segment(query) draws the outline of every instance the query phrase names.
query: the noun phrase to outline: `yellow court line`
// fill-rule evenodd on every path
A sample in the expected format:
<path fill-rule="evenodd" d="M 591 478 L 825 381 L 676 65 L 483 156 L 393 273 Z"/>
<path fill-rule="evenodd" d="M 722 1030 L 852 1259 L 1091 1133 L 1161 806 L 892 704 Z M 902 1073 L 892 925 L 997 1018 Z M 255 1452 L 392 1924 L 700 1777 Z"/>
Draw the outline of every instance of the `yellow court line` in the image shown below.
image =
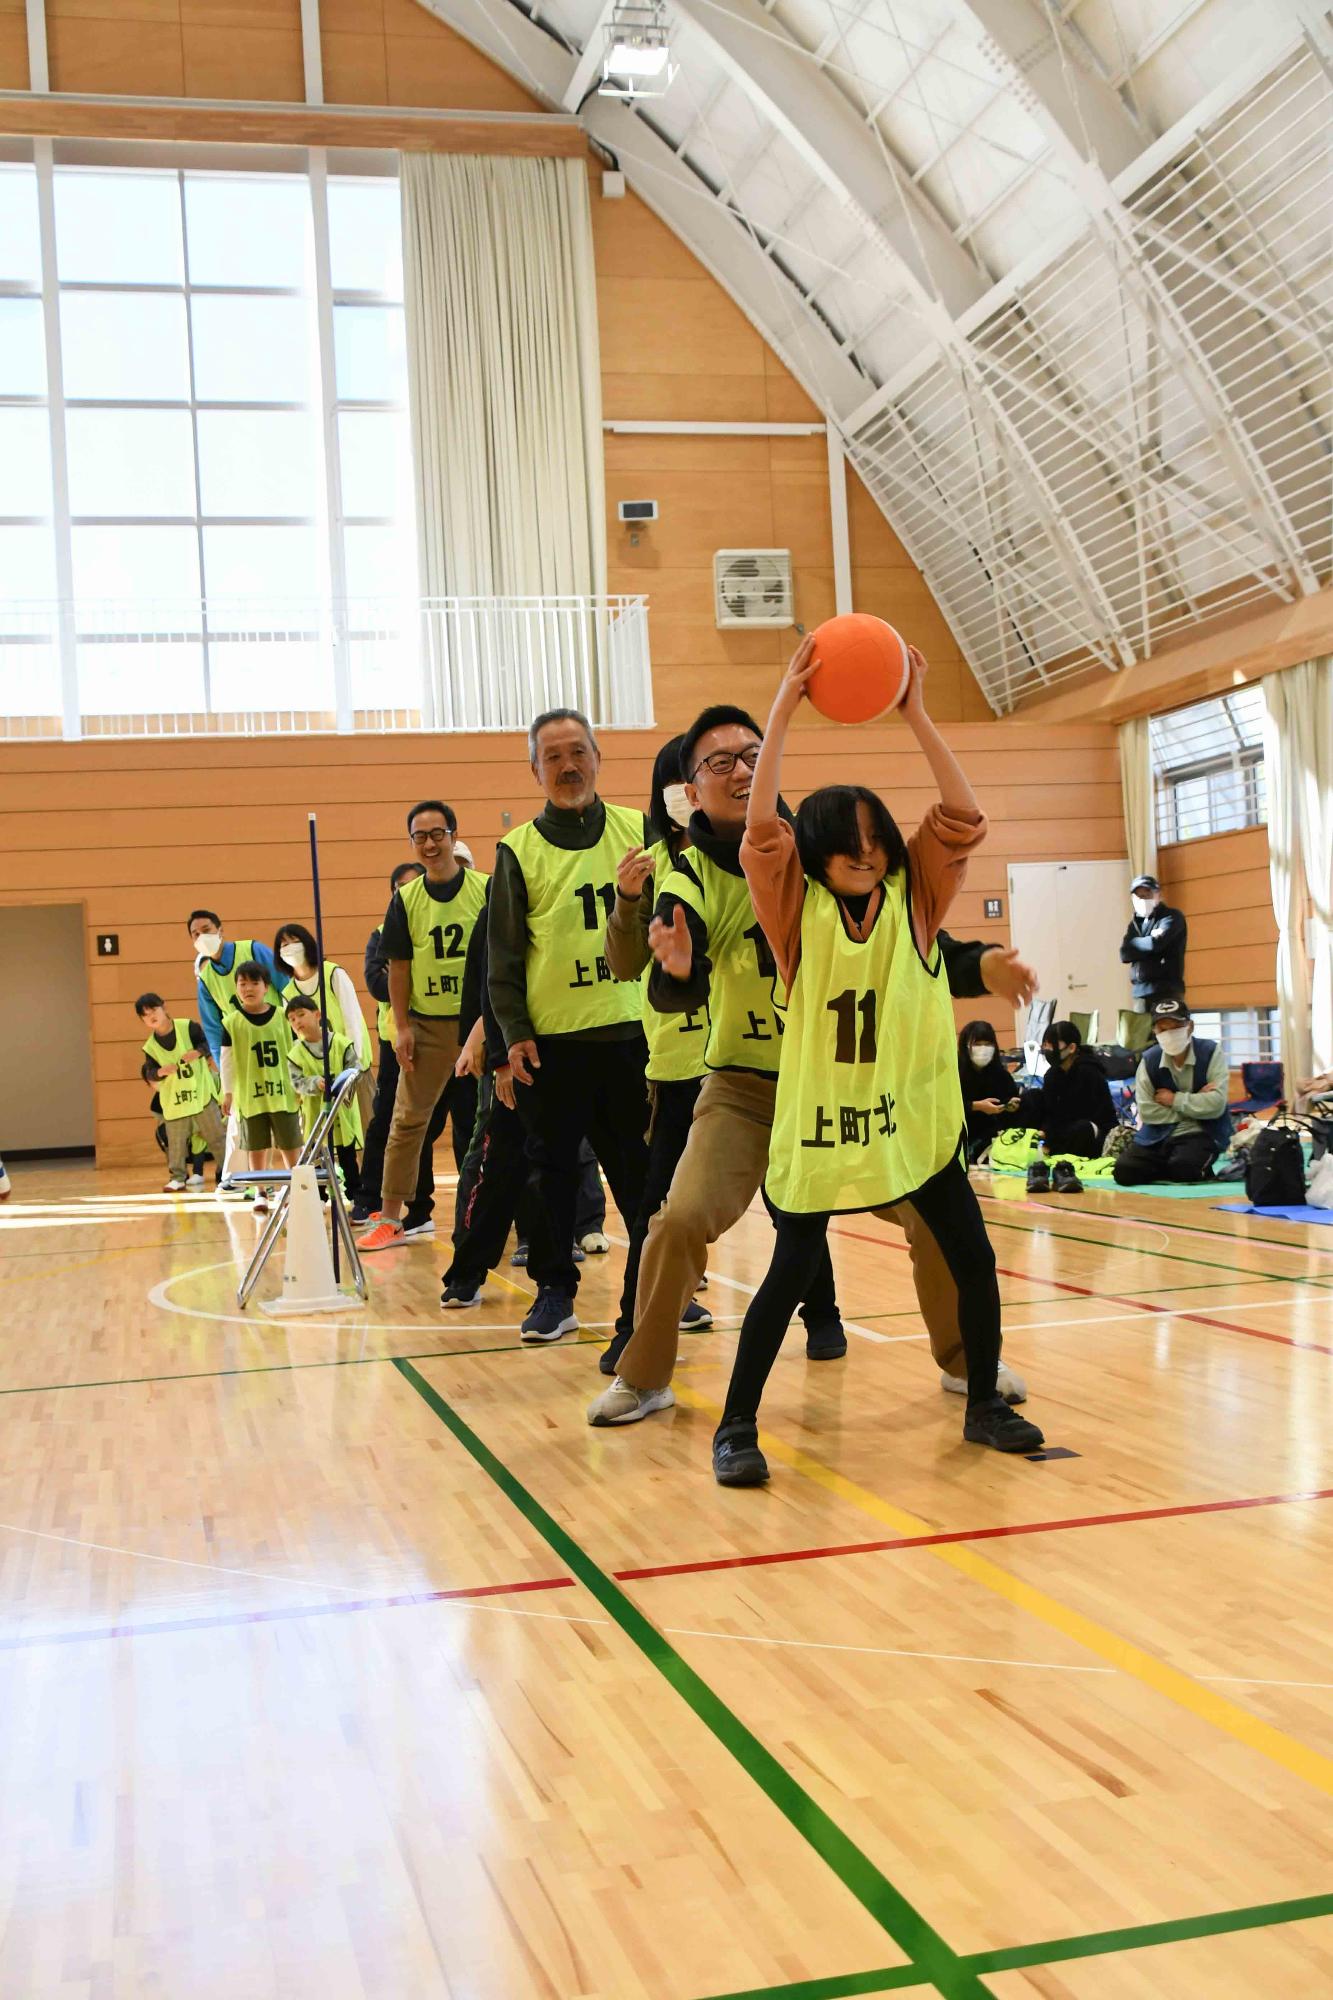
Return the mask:
<path fill-rule="evenodd" d="M 1306 1746 L 1153 1655 L 959 1543 L 927 1546 L 923 1552 L 976 1582 L 1206 1722 L 1333 1798 L 1333 1760 Z M 765 1453 L 902 1536 L 937 1533 L 936 1526 L 888 1502 L 804 1452 L 763 1431 L 760 1440 Z M 682 1384 L 676 1391 L 677 1400 L 720 1421 L 722 1408 Z"/>
<path fill-rule="evenodd" d="M 531 1288 L 522 1286 L 516 1282 L 510 1280 L 497 1270 L 493 1270 L 489 1275 L 491 1280 L 500 1284 L 527 1301 L 531 1302 L 535 1295 Z"/>

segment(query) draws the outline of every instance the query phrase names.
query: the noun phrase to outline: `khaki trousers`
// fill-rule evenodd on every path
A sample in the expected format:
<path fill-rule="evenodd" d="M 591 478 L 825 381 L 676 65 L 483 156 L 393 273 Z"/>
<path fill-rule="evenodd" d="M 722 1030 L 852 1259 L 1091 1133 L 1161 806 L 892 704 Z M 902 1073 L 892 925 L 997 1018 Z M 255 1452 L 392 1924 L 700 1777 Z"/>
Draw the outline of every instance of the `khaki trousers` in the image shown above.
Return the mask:
<path fill-rule="evenodd" d="M 169 1171 L 172 1179 L 183 1179 L 191 1169 L 189 1142 L 191 1133 L 197 1130 L 214 1158 L 216 1175 L 221 1177 L 226 1143 L 219 1105 L 216 1100 L 209 1100 L 200 1106 L 197 1112 L 165 1120 Z"/>
<path fill-rule="evenodd" d="M 452 1080 L 460 1048 L 457 1017 L 412 1017 L 416 1047 L 412 1067 L 400 1069 L 389 1135 L 385 1147 L 382 1184 L 383 1199 L 407 1205 L 416 1190 L 423 1138 L 438 1101 Z"/>
<path fill-rule="evenodd" d="M 621 1379 L 639 1389 L 665 1388 L 672 1378 L 678 1350 L 680 1317 L 705 1271 L 708 1248 L 740 1220 L 760 1189 L 766 1171 L 776 1092 L 776 1080 L 738 1071 L 710 1073 L 700 1091 L 687 1141 L 666 1200 L 651 1222 L 644 1247 L 635 1302 L 634 1331 L 616 1366 Z M 965 1374 L 956 1287 L 934 1237 L 905 1202 L 881 1212 L 899 1223 L 907 1235 L 919 1308 L 928 1331 L 934 1362 L 947 1373 Z"/>

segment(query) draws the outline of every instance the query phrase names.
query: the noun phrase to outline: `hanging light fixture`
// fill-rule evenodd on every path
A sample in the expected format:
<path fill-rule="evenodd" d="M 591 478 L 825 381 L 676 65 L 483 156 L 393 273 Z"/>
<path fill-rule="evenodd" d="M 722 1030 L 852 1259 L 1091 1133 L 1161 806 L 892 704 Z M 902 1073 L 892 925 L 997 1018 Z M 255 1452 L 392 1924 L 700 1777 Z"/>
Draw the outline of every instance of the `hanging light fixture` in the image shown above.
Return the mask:
<path fill-rule="evenodd" d="M 678 70 L 671 61 L 669 24 L 664 0 L 618 0 L 604 29 L 605 44 L 599 93 L 627 99 L 664 94 Z"/>

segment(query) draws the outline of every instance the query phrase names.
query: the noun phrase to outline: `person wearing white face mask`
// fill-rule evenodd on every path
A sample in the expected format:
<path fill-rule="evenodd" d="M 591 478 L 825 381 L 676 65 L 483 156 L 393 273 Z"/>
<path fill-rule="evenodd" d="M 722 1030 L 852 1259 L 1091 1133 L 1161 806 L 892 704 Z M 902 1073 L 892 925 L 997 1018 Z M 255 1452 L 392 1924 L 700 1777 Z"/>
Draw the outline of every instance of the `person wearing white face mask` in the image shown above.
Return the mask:
<path fill-rule="evenodd" d="M 999 1132 L 1016 1123 L 1021 1100 L 1013 1076 L 1000 1059 L 994 1027 L 987 1021 L 975 1020 L 965 1025 L 958 1038 L 959 1074 L 966 1119 L 969 1162 L 977 1162 Z"/>
<path fill-rule="evenodd" d="M 325 1016 L 334 1039 L 345 1037 L 351 1043 L 362 1073 L 358 1083 L 357 1099 L 363 1131 L 369 1126 L 373 1112 L 374 1082 L 371 1072 L 372 1052 L 370 1035 L 354 985 L 346 971 L 332 959 L 324 959 Z M 300 923 L 290 922 L 278 928 L 273 947 L 274 960 L 289 974 L 291 989 L 320 1003 L 318 945 L 314 935 Z M 355 1200 L 358 1190 L 348 1187 L 349 1198 Z"/>
<path fill-rule="evenodd" d="M 224 1014 L 236 1004 L 235 975 L 237 967 L 250 961 L 264 966 L 270 978 L 269 1004 L 276 1004 L 279 992 L 289 982 L 286 970 L 277 966 L 268 947 L 254 939 L 227 940 L 219 914 L 205 908 L 193 909 L 187 921 L 194 957 L 200 1020 L 214 1064 L 220 1067 Z M 234 1112 L 228 1119 L 226 1149 L 220 1188 L 228 1192 L 231 1169 L 239 1143 L 239 1122 Z"/>
<path fill-rule="evenodd" d="M 1168 997 L 1182 1002 L 1185 994 L 1184 959 L 1188 934 L 1184 914 L 1163 902 L 1158 881 L 1152 874 L 1141 874 L 1130 884 L 1134 914 L 1122 940 L 1119 957 L 1130 968 L 1134 1013 L 1143 1018 L 1122 1020 L 1122 1038 L 1129 1048 L 1145 1048 L 1150 1038 L 1150 1017 L 1157 1001 Z"/>
<path fill-rule="evenodd" d="M 1156 1044 L 1146 1053 L 1136 1075 L 1135 1093 L 1140 1129 L 1131 1145 L 1117 1157 L 1113 1178 L 1121 1186 L 1139 1186 L 1162 1182 L 1197 1182 L 1209 1177 L 1212 1163 L 1231 1138 L 1231 1121 L 1227 1112 L 1228 1068 L 1219 1044 L 1194 1036 L 1190 1012 L 1182 1000 L 1167 997 L 1156 1004 L 1151 1021 Z"/>

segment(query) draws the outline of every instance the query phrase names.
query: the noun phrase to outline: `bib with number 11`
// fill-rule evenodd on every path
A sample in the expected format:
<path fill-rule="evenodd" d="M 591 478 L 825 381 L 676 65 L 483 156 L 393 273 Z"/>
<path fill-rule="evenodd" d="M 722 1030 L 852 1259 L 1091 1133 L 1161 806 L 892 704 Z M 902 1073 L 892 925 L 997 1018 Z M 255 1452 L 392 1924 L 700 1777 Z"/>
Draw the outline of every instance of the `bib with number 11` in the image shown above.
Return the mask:
<path fill-rule="evenodd" d="M 847 1212 L 889 1205 L 923 1185 L 958 1152 L 963 1123 L 953 1011 L 937 942 L 924 962 L 915 942 L 905 877 L 889 878 L 870 935 L 862 941 L 849 935 L 838 899 L 820 883 L 808 880 L 801 929 L 801 958 L 789 997 L 766 1185 L 775 1206 L 794 1213 Z"/>
<path fill-rule="evenodd" d="M 526 962 L 528 1016 L 537 1035 L 569 1034 L 641 1019 L 642 997 L 639 982 L 617 982 L 605 956 L 605 927 L 615 906 L 617 866 L 628 848 L 644 845 L 645 825 L 643 812 L 606 804 L 604 831 L 595 846 L 585 849 L 564 849 L 547 840 L 533 821 L 506 835 L 502 844 L 512 849 L 522 872 L 526 891 L 528 939 Z"/>

